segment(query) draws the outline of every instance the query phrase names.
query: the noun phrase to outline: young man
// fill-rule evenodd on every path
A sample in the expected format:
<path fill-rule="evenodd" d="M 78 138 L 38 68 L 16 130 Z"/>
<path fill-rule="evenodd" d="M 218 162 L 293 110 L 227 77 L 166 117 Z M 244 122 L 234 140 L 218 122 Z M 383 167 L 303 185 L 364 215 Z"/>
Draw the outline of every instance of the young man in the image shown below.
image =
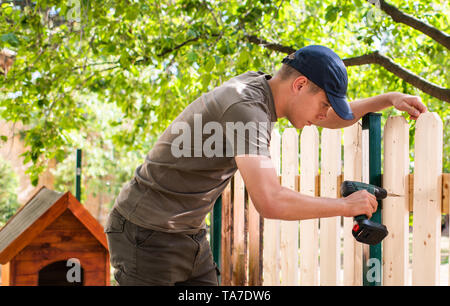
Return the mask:
<path fill-rule="evenodd" d="M 322 46 L 307 46 L 283 59 L 282 68 L 272 77 L 261 72 L 249 72 L 233 78 L 191 103 L 163 133 L 147 156 L 144 163 L 138 167 L 132 180 L 122 189 L 110 214 L 105 230 L 107 235 L 112 265 L 116 268 L 115 277 L 120 285 L 217 285 L 217 272 L 206 236 L 204 219 L 235 172 L 239 169 L 253 203 L 262 217 L 286 220 L 297 220 L 338 216 L 350 217 L 365 213 L 369 218 L 378 206 L 374 196 L 365 191 L 356 192 L 345 198 L 339 199 L 307 196 L 280 186 L 276 172 L 270 160 L 269 147 L 272 124 L 279 118 L 286 118 L 298 129 L 313 124 L 329 128 L 340 128 L 351 125 L 368 112 L 375 112 L 391 106 L 409 113 L 414 120 L 427 109 L 420 98 L 399 93 L 389 93 L 348 103 L 346 99 L 347 81 L 347 72 L 342 60 L 331 50 Z"/>

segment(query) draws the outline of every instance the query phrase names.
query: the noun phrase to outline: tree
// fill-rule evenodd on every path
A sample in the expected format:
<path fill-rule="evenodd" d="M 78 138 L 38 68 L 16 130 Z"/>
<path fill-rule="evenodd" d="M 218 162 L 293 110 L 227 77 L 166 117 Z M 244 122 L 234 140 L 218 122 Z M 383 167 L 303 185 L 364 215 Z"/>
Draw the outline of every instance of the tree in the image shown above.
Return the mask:
<path fill-rule="evenodd" d="M 349 77 L 349 99 L 371 96 L 389 91 L 398 91 L 420 95 L 431 111 L 438 112 L 448 124 L 449 116 L 450 91 L 447 87 L 450 82 L 448 47 L 448 21 L 449 3 L 437 1 L 360 1 L 283 1 L 257 0 L 235 1 L 179 0 L 153 1 L 101 1 L 75 0 L 64 2 L 54 0 L 18 1 L 2 1 L 0 13 L 0 47 L 12 49 L 17 55 L 14 63 L 6 78 L 1 76 L 0 116 L 9 121 L 22 121 L 28 128 L 24 133 L 26 143 L 31 149 L 25 153 L 25 162 L 32 161 L 33 165 L 29 170 L 33 182 L 37 183 L 39 173 L 43 170 L 43 161 L 52 158 L 63 161 L 74 142 L 73 133 L 85 135 L 91 123 L 87 120 L 92 112 L 84 98 L 93 96 L 104 104 L 118 107 L 122 118 L 109 120 L 109 126 L 117 131 L 111 138 L 116 151 L 137 151 L 147 149 L 149 144 L 185 106 L 203 93 L 236 74 L 249 70 L 262 70 L 273 73 L 285 55 L 305 45 L 320 44 L 329 46 L 341 56 L 348 67 Z M 449 153 L 449 134 L 446 128 L 444 169 L 450 169 Z M 391 109 L 383 113 L 384 117 L 397 111 Z"/>
<path fill-rule="evenodd" d="M 19 185 L 18 180 L 16 176 L 7 162 L 0 157 L 0 227 L 2 227 L 12 215 L 16 212 L 19 207 L 18 198 L 16 193 Z"/>

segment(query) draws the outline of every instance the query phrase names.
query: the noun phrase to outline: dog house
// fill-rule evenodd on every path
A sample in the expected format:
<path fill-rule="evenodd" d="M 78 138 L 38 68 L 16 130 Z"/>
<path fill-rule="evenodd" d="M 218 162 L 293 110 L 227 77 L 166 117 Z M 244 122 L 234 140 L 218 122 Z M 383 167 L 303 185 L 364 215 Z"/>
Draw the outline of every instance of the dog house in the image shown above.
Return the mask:
<path fill-rule="evenodd" d="M 102 286 L 109 285 L 110 270 L 107 240 L 102 227 L 97 221 L 70 192 L 61 193 L 42 187 L 6 224 L 0 231 L 0 257 L 2 285 L 97 285 Z"/>

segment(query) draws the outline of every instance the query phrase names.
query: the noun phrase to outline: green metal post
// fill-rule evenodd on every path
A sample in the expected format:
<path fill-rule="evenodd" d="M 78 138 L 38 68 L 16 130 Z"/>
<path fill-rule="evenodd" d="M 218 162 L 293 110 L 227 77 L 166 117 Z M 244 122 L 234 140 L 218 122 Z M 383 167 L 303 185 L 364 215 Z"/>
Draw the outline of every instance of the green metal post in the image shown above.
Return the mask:
<path fill-rule="evenodd" d="M 81 167 L 82 151 L 81 149 L 77 149 L 76 152 L 76 197 L 78 201 L 81 201 Z"/>
<path fill-rule="evenodd" d="M 221 268 L 221 225 L 222 217 L 221 219 L 222 203 L 222 198 L 223 197 L 219 196 L 214 205 L 213 210 L 211 216 L 211 224 L 210 239 L 210 243 L 213 255 L 214 260 L 216 264 L 219 269 Z M 219 277 L 219 284 L 220 282 L 220 275 Z"/>
<path fill-rule="evenodd" d="M 381 113 L 368 113 L 367 115 L 363 116 L 362 125 L 363 130 L 368 128 L 369 132 L 369 183 L 377 186 L 381 186 Z M 367 261 L 363 263 L 363 282 L 364 286 L 380 286 L 382 278 L 382 250 L 381 243 L 370 247 L 370 257 Z M 378 201 L 378 209 L 372 216 L 371 220 L 378 223 L 382 223 L 381 201 Z"/>

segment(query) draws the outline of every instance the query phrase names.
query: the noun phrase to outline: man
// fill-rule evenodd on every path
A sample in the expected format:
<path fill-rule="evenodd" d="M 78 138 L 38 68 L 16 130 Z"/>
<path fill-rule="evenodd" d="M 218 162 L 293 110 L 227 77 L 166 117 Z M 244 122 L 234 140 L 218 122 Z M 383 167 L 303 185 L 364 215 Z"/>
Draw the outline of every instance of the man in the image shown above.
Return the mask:
<path fill-rule="evenodd" d="M 204 219 L 235 172 L 239 169 L 253 203 L 262 217 L 286 220 L 297 220 L 338 216 L 348 217 L 365 214 L 370 218 L 378 206 L 374 196 L 365 191 L 356 192 L 345 198 L 338 199 L 308 196 L 280 186 L 277 175 L 270 159 L 269 147 L 272 124 L 279 118 L 286 118 L 298 129 L 313 124 L 329 128 L 340 128 L 351 125 L 368 112 L 375 112 L 391 106 L 409 113 L 414 120 L 427 109 L 420 98 L 399 93 L 388 93 L 350 103 L 346 102 L 347 72 L 342 60 L 331 50 L 322 46 L 307 46 L 285 58 L 281 69 L 272 77 L 261 72 L 249 72 L 233 78 L 191 103 L 163 133 L 147 156 L 144 163 L 136 169 L 134 177 L 120 192 L 105 228 L 107 234 L 112 264 L 115 268 L 115 277 L 120 285 L 217 285 L 217 274 L 205 230 Z"/>

